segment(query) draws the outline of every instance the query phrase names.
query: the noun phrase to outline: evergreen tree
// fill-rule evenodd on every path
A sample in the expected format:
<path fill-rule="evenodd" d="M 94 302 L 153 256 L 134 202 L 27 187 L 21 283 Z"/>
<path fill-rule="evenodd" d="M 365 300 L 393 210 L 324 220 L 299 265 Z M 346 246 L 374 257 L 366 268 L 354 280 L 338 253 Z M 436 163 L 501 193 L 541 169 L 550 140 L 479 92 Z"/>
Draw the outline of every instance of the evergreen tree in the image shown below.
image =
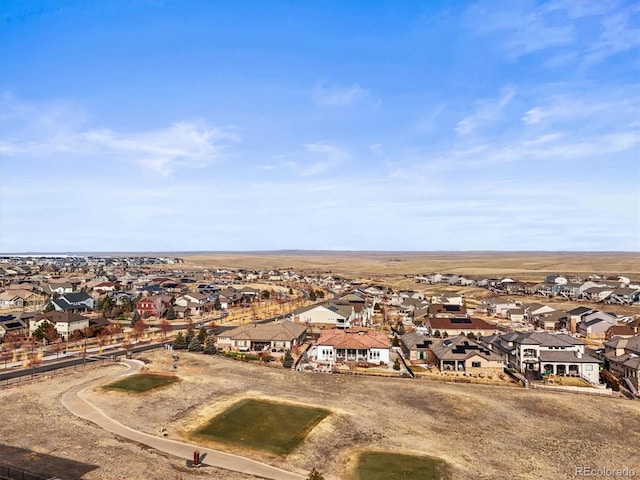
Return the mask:
<path fill-rule="evenodd" d="M 191 341 L 188 346 L 188 351 L 193 352 L 202 352 L 203 348 L 201 343 L 197 337 L 194 337 Z"/>
<path fill-rule="evenodd" d="M 397 336 L 394 336 L 393 340 L 392 341 L 392 346 L 395 347 L 399 347 L 400 345 L 400 344 L 399 340 Z"/>
<path fill-rule="evenodd" d="M 290 350 L 286 350 L 283 360 L 283 367 L 287 368 L 291 368 L 294 364 L 294 360 Z"/>
<path fill-rule="evenodd" d="M 194 331 L 192 329 L 188 329 L 185 339 L 186 344 L 189 345 L 191 342 L 195 337 Z"/>
<path fill-rule="evenodd" d="M 399 371 L 401 367 L 400 366 L 400 362 L 398 358 L 396 358 L 393 365 L 393 369 Z"/>
<path fill-rule="evenodd" d="M 167 311 L 166 314 L 165 318 L 168 320 L 175 320 L 177 317 L 177 315 L 172 305 Z"/>
<path fill-rule="evenodd" d="M 219 298 L 217 297 L 215 300 L 214 305 L 214 309 L 217 310 L 221 310 L 222 308 L 222 306 Z"/>
<path fill-rule="evenodd" d="M 213 336 L 208 336 L 205 341 L 205 345 L 203 351 L 204 354 L 209 354 L 209 355 L 218 353 L 217 352 L 217 350 L 215 346 L 215 340 Z"/>
<path fill-rule="evenodd" d="M 186 349 L 188 345 L 188 344 L 182 332 L 179 332 L 175 339 L 173 343 L 173 349 L 177 350 Z"/>
<path fill-rule="evenodd" d="M 207 338 L 207 333 L 205 327 L 201 327 L 197 336 L 198 339 L 201 344 L 204 344 Z"/>

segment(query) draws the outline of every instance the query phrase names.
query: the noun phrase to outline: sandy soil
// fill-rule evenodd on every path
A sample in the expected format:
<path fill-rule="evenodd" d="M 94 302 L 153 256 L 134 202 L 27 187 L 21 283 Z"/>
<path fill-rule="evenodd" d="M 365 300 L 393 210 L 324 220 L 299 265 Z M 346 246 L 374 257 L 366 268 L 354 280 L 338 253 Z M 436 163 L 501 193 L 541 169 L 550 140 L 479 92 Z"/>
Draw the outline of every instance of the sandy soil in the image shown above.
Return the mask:
<path fill-rule="evenodd" d="M 640 403 L 622 398 L 600 398 L 578 395 L 524 390 L 519 388 L 445 383 L 431 381 L 302 373 L 244 363 L 218 357 L 183 353 L 176 371 L 182 381 L 153 393 L 135 395 L 98 389 L 86 395 L 108 414 L 129 426 L 153 434 L 161 427 L 168 428 L 170 437 L 180 438 L 235 400 L 247 396 L 316 405 L 336 412 L 320 423 L 301 446 L 286 458 L 234 448 L 227 448 L 303 474 L 314 466 L 336 478 L 344 478 L 358 450 L 370 448 L 433 455 L 448 462 L 452 479 L 573 478 L 573 466 L 584 465 L 600 468 L 636 467 L 640 465 Z M 103 367 L 34 384 L 0 390 L 0 401 L 3 406 L 2 443 L 93 465 L 92 470 L 72 478 L 101 479 L 130 478 L 210 478 L 233 479 L 246 477 L 207 468 L 197 473 L 186 469 L 184 461 L 162 455 L 118 438 L 70 415 L 59 403 L 59 397 L 69 386 L 104 373 Z M 144 368 L 154 372 L 170 373 L 172 363 L 168 352 L 161 351 L 145 356 L 152 361 Z"/>

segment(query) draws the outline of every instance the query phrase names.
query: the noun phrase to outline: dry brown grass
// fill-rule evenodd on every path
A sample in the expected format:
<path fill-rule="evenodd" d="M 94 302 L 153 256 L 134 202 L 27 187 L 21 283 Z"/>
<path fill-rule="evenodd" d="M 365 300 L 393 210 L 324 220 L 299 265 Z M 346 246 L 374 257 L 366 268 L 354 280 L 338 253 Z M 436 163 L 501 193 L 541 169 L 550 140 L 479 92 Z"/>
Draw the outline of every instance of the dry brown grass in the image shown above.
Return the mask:
<path fill-rule="evenodd" d="M 419 253 L 409 252 L 305 252 L 279 253 L 254 254 L 244 253 L 204 254 L 183 254 L 187 266 L 193 268 L 251 268 L 267 270 L 291 268 L 311 273 L 329 273 L 357 277 L 367 277 L 384 279 L 388 276 L 409 275 L 432 272 L 495 276 L 510 275 L 526 280 L 539 280 L 549 273 L 567 273 L 586 274 L 591 273 L 628 275 L 636 278 L 640 277 L 640 254 L 621 252 L 574 253 L 536 252 L 450 252 Z"/>
<path fill-rule="evenodd" d="M 263 367 L 213 356 L 182 353 L 177 373 L 182 381 L 142 397 L 118 392 L 105 392 L 98 388 L 86 396 L 109 415 L 133 428 L 155 435 L 160 427 L 168 428 L 170 438 L 177 438 L 238 398 L 251 397 L 319 406 L 335 412 L 312 431 L 305 442 L 286 458 L 238 448 L 232 450 L 303 473 L 315 466 L 332 477 L 342 479 L 356 452 L 369 449 L 431 455 L 449 462 L 452 479 L 507 479 L 572 478 L 574 465 L 612 468 L 640 464 L 640 403 L 625 399 L 588 397 L 572 394 L 531 391 L 518 388 L 436 382 L 421 380 L 302 373 Z M 207 478 L 238 479 L 246 476 L 205 469 L 199 474 L 185 470 L 183 462 L 122 440 L 70 415 L 59 403 L 59 396 L 70 386 L 104 372 L 90 370 L 38 384 L 0 390 L 0 401 L 3 407 L 2 443 L 93 464 L 97 467 L 81 477 L 87 479 L 137 478 L 194 478 L 207 474 Z M 148 372 L 164 373 L 172 370 L 171 352 L 159 351 L 149 355 Z"/>

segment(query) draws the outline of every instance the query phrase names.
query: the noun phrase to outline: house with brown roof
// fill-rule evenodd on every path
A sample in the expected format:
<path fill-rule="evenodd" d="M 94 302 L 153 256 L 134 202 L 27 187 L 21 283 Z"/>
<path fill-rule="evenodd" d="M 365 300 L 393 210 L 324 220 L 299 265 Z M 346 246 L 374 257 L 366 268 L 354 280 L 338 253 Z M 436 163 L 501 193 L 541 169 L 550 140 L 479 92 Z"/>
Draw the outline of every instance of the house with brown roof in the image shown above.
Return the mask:
<path fill-rule="evenodd" d="M 499 331 L 497 326 L 489 323 L 482 319 L 478 318 L 456 317 L 431 317 L 426 319 L 424 324 L 431 336 L 438 332 L 443 336 L 454 337 L 460 335 L 465 335 L 472 333 L 476 335 L 485 336 L 491 335 Z"/>
<path fill-rule="evenodd" d="M 440 318 L 451 317 L 461 317 L 467 315 L 467 311 L 465 305 L 451 304 L 429 304 L 427 308 L 429 318 L 430 317 Z"/>
<path fill-rule="evenodd" d="M 39 315 L 29 321 L 29 331 L 31 335 L 43 323 L 47 321 L 54 325 L 58 334 L 66 340 L 75 330 L 82 330 L 90 326 L 90 318 L 67 310 L 62 312 L 54 311 Z"/>
<path fill-rule="evenodd" d="M 274 350 L 279 351 L 289 350 L 302 344 L 306 337 L 306 326 L 288 321 L 281 321 L 264 324 L 252 323 L 243 325 L 224 332 L 217 336 L 217 346 L 222 349 L 245 352 L 250 351 L 257 352 Z"/>
<path fill-rule="evenodd" d="M 389 363 L 389 355 L 391 344 L 389 338 L 385 333 L 361 328 L 353 329 L 331 329 L 323 331 L 316 343 L 314 350 L 315 360 L 322 363 L 361 362 L 379 365 Z"/>

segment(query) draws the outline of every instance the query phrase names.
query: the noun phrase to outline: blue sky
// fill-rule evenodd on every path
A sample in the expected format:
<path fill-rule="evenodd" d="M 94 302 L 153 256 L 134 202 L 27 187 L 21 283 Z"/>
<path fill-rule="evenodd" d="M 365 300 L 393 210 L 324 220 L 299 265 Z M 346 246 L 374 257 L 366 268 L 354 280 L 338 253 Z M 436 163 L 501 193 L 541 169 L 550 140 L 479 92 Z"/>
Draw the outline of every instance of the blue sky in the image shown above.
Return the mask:
<path fill-rule="evenodd" d="M 637 2 L 567 1 L 542 2 L 334 1 L 102 1 L 34 2 L 0 0 L 0 252 L 141 251 L 316 249 L 357 250 L 640 250 L 640 6 Z"/>

